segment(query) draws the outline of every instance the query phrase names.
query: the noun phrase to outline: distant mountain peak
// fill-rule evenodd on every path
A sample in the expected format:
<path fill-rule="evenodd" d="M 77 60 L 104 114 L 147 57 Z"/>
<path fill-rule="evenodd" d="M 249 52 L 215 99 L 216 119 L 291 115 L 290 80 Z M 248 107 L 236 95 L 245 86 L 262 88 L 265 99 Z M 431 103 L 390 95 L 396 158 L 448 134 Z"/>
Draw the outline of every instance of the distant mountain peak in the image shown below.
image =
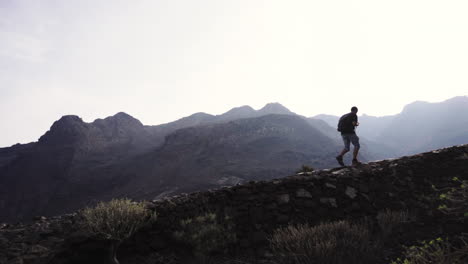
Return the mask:
<path fill-rule="evenodd" d="M 49 131 L 47 131 L 44 135 L 40 137 L 39 142 L 48 143 L 59 144 L 63 144 L 68 142 L 72 143 L 79 139 L 82 131 L 86 129 L 87 124 L 79 117 L 75 115 L 65 115 L 58 120 L 54 122 Z"/>
<path fill-rule="evenodd" d="M 444 101 L 433 103 L 418 100 L 411 103 L 407 105 L 403 108 L 402 114 L 406 114 L 409 112 L 421 111 L 425 111 L 428 109 L 433 109 L 438 106 L 445 107 L 461 107 L 465 108 L 468 103 L 468 96 L 457 96 L 452 98 L 451 98 Z"/>
<path fill-rule="evenodd" d="M 423 108 L 428 105 L 430 105 L 430 103 L 429 102 L 421 101 L 415 101 L 403 107 L 402 114 L 405 114 L 409 112 L 418 111 L 418 110 Z"/>
<path fill-rule="evenodd" d="M 171 125 L 175 127 L 181 128 L 182 127 L 193 126 L 198 125 L 202 123 L 208 122 L 213 119 L 214 116 L 203 112 L 198 112 L 188 116 L 184 117 L 177 120 L 177 121 L 165 124 L 166 125 Z"/>
<path fill-rule="evenodd" d="M 79 116 L 73 115 L 67 115 L 63 116 L 53 124 L 64 124 L 73 123 L 77 122 L 82 123 L 83 121 Z"/>
<path fill-rule="evenodd" d="M 118 113 L 113 116 L 113 117 L 121 119 L 135 119 L 135 118 L 128 114 L 124 112 L 118 112 Z"/>
<path fill-rule="evenodd" d="M 195 113 L 189 116 L 190 117 L 198 118 L 199 117 L 209 117 L 213 116 L 204 112 L 198 112 L 196 113 Z"/>
<path fill-rule="evenodd" d="M 253 112 L 255 111 L 252 107 L 247 105 L 242 105 L 244 106 L 236 107 L 232 108 L 232 109 L 225 113 L 233 112 L 237 112 L 244 111 L 242 112 L 246 111 Z"/>
<path fill-rule="evenodd" d="M 85 122 L 79 117 L 75 115 L 66 115 L 64 116 L 63 116 L 58 120 L 54 122 L 50 129 L 50 131 L 63 130 L 71 130 L 76 129 L 85 125 Z"/>
<path fill-rule="evenodd" d="M 128 114 L 124 112 L 118 112 L 118 113 L 112 116 L 107 117 L 103 119 L 97 119 L 91 124 L 101 126 L 106 126 L 110 124 L 113 124 L 121 126 L 130 127 L 143 127 L 143 125 L 139 120 Z"/>
<path fill-rule="evenodd" d="M 294 113 L 290 111 L 290 110 L 279 103 L 277 102 L 273 102 L 275 103 L 270 103 L 266 104 L 263 108 L 261 108 L 258 112 L 262 114 L 294 114 Z"/>
<path fill-rule="evenodd" d="M 459 103 L 468 103 L 468 96 L 458 96 L 448 99 L 445 101 L 443 102 Z"/>
<path fill-rule="evenodd" d="M 247 105 L 242 106 L 233 108 L 220 116 L 221 118 L 226 119 L 234 119 L 241 118 L 252 117 L 256 115 L 256 111 L 251 107 Z"/>
<path fill-rule="evenodd" d="M 213 115 L 205 113 L 206 112 L 198 112 L 189 116 L 179 119 L 179 121 L 183 120 L 186 122 L 196 122 L 196 123 L 200 122 L 204 122 L 212 119 L 213 117 Z"/>

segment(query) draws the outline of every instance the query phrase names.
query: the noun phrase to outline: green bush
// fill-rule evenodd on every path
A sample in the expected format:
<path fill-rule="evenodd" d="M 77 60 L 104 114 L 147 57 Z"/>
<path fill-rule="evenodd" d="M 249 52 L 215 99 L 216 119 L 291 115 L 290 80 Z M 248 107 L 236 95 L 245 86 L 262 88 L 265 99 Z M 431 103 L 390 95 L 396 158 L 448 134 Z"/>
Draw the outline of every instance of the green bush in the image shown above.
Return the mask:
<path fill-rule="evenodd" d="M 426 264 L 430 263 L 435 264 L 458 264 L 467 263 L 468 259 L 468 245 L 463 242 L 464 246 L 458 248 L 453 246 L 447 239 L 438 238 L 429 242 L 423 241 L 420 245 L 408 247 L 405 250 L 403 258 L 399 258 L 395 261 L 392 262 L 392 264 Z"/>
<path fill-rule="evenodd" d="M 461 181 L 457 178 L 452 179 L 460 184 L 458 187 L 452 188 L 447 192 L 440 194 L 439 199 L 444 203 L 439 206 L 439 210 L 449 215 L 454 217 L 463 219 L 468 217 L 468 181 Z"/>
<path fill-rule="evenodd" d="M 275 231 L 270 239 L 270 243 L 272 251 L 279 263 L 287 263 L 304 264 L 317 263 L 326 264 L 357 263 L 361 264 L 371 262 L 374 258 L 374 249 L 371 242 L 371 236 L 368 228 L 361 224 L 351 224 L 346 221 L 338 221 L 336 222 L 326 223 L 311 227 L 308 225 L 290 225 L 284 228 L 280 228 Z"/>
<path fill-rule="evenodd" d="M 118 248 L 121 242 L 133 235 L 141 227 L 151 221 L 155 221 L 156 215 L 147 210 L 144 203 L 137 203 L 127 199 L 114 199 L 108 202 L 101 202 L 92 208 L 86 208 L 81 212 L 82 218 L 82 224 L 91 234 L 110 241 L 110 263 L 117 263 L 116 254 Z"/>
<path fill-rule="evenodd" d="M 194 255 L 201 258 L 204 258 L 217 253 L 226 253 L 230 245 L 231 245 L 237 241 L 236 235 L 234 231 L 234 227 L 229 217 L 225 217 L 222 222 L 214 213 L 206 213 L 208 214 L 186 219 L 180 221 L 180 230 L 174 232 L 174 237 L 179 241 L 188 245 L 192 248 Z"/>

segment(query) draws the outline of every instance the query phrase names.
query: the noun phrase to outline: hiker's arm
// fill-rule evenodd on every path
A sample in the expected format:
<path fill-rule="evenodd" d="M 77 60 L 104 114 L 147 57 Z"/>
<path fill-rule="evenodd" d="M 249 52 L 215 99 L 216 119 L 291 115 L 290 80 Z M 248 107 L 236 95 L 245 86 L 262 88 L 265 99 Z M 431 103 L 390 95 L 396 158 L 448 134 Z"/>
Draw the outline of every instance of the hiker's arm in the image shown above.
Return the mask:
<path fill-rule="evenodd" d="M 355 126 L 359 126 L 358 118 L 356 115 L 354 119 L 352 122 L 353 125 Z"/>

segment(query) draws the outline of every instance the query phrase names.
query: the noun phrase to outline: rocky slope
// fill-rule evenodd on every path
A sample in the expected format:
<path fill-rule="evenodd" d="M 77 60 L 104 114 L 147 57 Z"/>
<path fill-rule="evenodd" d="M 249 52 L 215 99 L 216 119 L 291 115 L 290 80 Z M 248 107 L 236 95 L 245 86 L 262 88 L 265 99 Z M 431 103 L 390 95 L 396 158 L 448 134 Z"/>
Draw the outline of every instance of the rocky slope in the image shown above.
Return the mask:
<path fill-rule="evenodd" d="M 264 255 L 267 243 L 266 238 L 274 228 L 290 223 L 305 223 L 316 224 L 324 221 L 348 218 L 356 220 L 365 216 L 373 220 L 378 212 L 388 208 L 396 210 L 408 210 L 414 218 L 394 239 L 403 243 L 413 243 L 419 239 L 426 239 L 444 235 L 457 234 L 468 231 L 466 223 L 449 220 L 432 208 L 431 199 L 439 196 L 435 189 L 454 186 L 452 178 L 456 177 L 462 180 L 468 180 L 468 144 L 397 159 L 374 162 L 360 168 L 340 168 L 323 170 L 266 181 L 253 181 L 243 185 L 223 188 L 215 191 L 192 193 L 154 201 L 148 206 L 159 214 L 159 220 L 153 225 L 145 228 L 122 246 L 120 253 L 121 263 L 164 263 L 157 261 L 165 254 L 178 254 L 182 252 L 171 240 L 172 232 L 178 229 L 179 220 L 199 215 L 208 211 L 230 216 L 236 227 L 235 231 L 239 239 L 237 246 L 241 252 Z M 32 224 L 0 224 L 0 263 L 101 263 L 105 255 L 106 244 L 102 241 L 90 239 L 79 228 L 76 214 L 50 218 L 38 218 Z"/>

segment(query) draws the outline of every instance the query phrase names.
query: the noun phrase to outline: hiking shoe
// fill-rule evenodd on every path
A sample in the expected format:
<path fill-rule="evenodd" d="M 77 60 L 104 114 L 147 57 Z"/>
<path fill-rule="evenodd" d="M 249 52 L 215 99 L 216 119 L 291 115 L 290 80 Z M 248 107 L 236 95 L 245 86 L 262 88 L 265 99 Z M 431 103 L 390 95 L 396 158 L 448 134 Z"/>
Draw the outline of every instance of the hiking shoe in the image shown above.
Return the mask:
<path fill-rule="evenodd" d="M 359 166 L 357 165 L 363 164 L 356 159 L 353 159 L 352 162 L 353 167 L 354 166 Z"/>
<path fill-rule="evenodd" d="M 336 159 L 341 166 L 345 166 L 344 162 L 343 161 L 343 157 L 341 156 L 337 156 Z"/>

